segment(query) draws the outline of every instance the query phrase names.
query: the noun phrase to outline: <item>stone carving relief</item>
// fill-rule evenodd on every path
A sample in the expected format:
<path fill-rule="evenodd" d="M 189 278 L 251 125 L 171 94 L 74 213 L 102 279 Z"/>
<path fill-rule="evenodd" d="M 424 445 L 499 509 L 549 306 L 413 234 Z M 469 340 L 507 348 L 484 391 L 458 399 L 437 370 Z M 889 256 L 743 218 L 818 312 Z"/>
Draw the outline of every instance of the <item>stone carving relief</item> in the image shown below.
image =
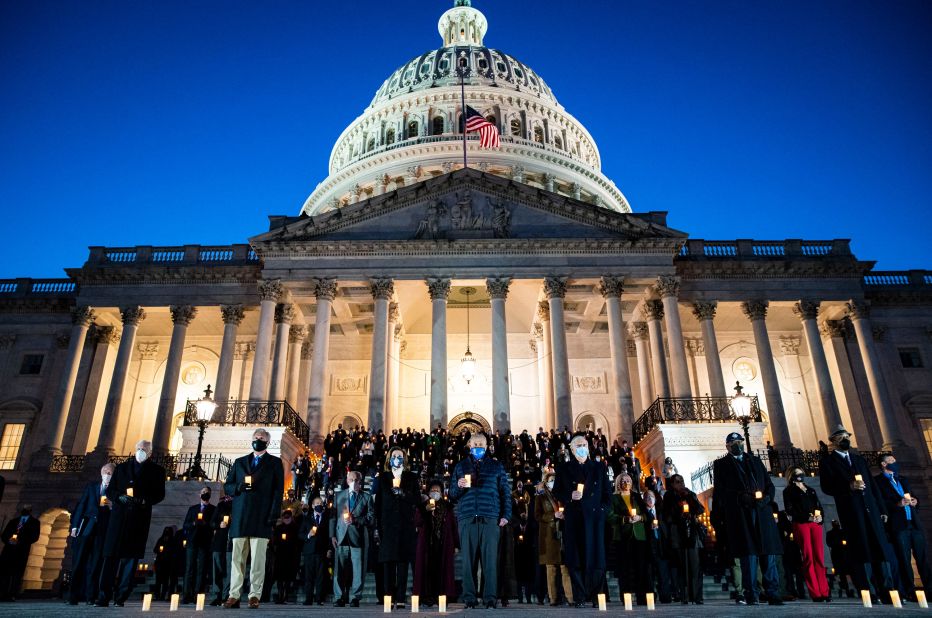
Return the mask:
<path fill-rule="evenodd" d="M 802 338 L 793 336 L 780 336 L 779 341 L 780 348 L 783 355 L 799 355 L 799 351 Z"/>
<path fill-rule="evenodd" d="M 203 364 L 194 361 L 182 369 L 181 376 L 184 383 L 188 385 L 196 385 L 202 382 L 206 375 L 206 369 Z"/>
<path fill-rule="evenodd" d="M 732 363 L 732 371 L 738 381 L 749 382 L 753 380 L 757 377 L 758 373 L 757 367 L 753 360 L 747 357 L 739 357 Z"/>
<path fill-rule="evenodd" d="M 147 342 L 141 342 L 136 346 L 141 360 L 152 360 L 156 359 L 160 350 L 160 346 L 158 342 L 151 341 Z M 104 337 L 104 329 L 108 328 L 112 329 L 112 327 L 103 327 L 100 329 L 101 337 Z M 112 339 L 114 334 L 112 330 L 107 335 Z"/>
<path fill-rule="evenodd" d="M 331 382 L 330 395 L 340 396 L 351 395 L 367 395 L 368 376 L 339 376 L 331 375 Z"/>
<path fill-rule="evenodd" d="M 573 391 L 579 393 L 602 394 L 607 392 L 606 382 L 604 373 L 596 375 L 587 375 L 573 376 L 572 383 Z"/>
<path fill-rule="evenodd" d="M 241 360 L 247 359 L 255 352 L 255 342 L 239 341 L 241 342 L 236 342 L 234 350 L 234 359 Z"/>
<path fill-rule="evenodd" d="M 414 235 L 414 239 L 425 239 L 430 240 L 446 238 L 450 234 L 461 236 L 487 237 L 490 232 L 493 238 L 509 238 L 510 234 L 512 206 L 499 199 L 486 196 L 484 202 L 473 196 L 471 190 L 467 189 L 461 194 L 457 193 L 451 198 L 442 198 L 434 200 L 427 205 L 424 217 L 420 221 Z"/>

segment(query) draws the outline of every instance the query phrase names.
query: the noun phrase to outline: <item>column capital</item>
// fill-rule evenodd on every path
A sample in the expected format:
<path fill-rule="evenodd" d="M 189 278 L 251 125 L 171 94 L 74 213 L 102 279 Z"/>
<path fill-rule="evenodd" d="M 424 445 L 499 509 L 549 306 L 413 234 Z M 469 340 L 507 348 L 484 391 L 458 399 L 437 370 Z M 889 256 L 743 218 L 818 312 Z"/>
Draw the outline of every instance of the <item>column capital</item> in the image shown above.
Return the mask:
<path fill-rule="evenodd" d="M 318 300 L 326 300 L 331 301 L 335 298 L 337 291 L 337 282 L 335 278 L 322 278 L 317 280 L 315 288 L 315 295 Z"/>
<path fill-rule="evenodd" d="M 171 317 L 173 324 L 177 325 L 188 326 L 197 314 L 197 308 L 191 305 L 172 305 L 170 308 Z"/>
<path fill-rule="evenodd" d="M 94 320 L 96 316 L 92 308 L 87 306 L 76 306 L 71 309 L 71 314 L 72 324 L 76 326 L 89 326 Z"/>
<path fill-rule="evenodd" d="M 112 345 L 119 342 L 121 335 L 121 331 L 113 326 L 105 326 L 95 325 L 92 337 L 95 344 L 101 344 Z"/>
<path fill-rule="evenodd" d="M 550 322 L 550 311 L 549 304 L 545 301 L 540 301 L 538 305 L 537 315 L 541 322 Z"/>
<path fill-rule="evenodd" d="M 716 314 L 717 308 L 717 302 L 713 301 L 695 301 L 693 304 L 693 314 L 699 321 L 708 320 L 713 320 Z"/>
<path fill-rule="evenodd" d="M 274 319 L 275 323 L 282 323 L 290 325 L 296 316 L 297 312 L 295 305 L 291 303 L 280 303 L 276 305 Z"/>
<path fill-rule="evenodd" d="M 239 327 L 245 316 L 245 307 L 241 304 L 234 304 L 232 305 L 223 305 L 220 307 L 221 311 L 221 316 L 224 324 L 233 324 Z"/>
<path fill-rule="evenodd" d="M 535 340 L 542 340 L 544 335 L 543 330 L 543 326 L 540 321 L 533 324 L 533 330 L 532 334 Z"/>
<path fill-rule="evenodd" d="M 803 299 L 794 304 L 793 309 L 793 313 L 799 317 L 801 321 L 806 320 L 812 320 L 817 319 L 820 306 L 820 301 L 807 300 Z"/>
<path fill-rule="evenodd" d="M 820 333 L 823 338 L 844 338 L 847 333 L 847 328 L 844 320 L 824 320 L 819 326 Z"/>
<path fill-rule="evenodd" d="M 289 343 L 300 343 L 305 339 L 306 335 L 306 327 L 299 325 L 293 325 L 289 332 Z"/>
<path fill-rule="evenodd" d="M 781 351 L 784 356 L 790 355 L 794 356 L 798 356 L 801 342 L 801 338 L 794 336 L 780 336 L 779 341 Z"/>
<path fill-rule="evenodd" d="M 379 300 L 390 300 L 394 292 L 394 286 L 393 279 L 389 278 L 374 278 L 370 280 L 370 291 L 374 299 Z"/>
<path fill-rule="evenodd" d="M 704 340 L 697 338 L 684 338 L 684 345 L 686 350 L 692 357 L 705 355 L 705 351 Z"/>
<path fill-rule="evenodd" d="M 640 321 L 636 322 L 632 322 L 630 326 L 630 330 L 631 336 L 635 339 L 645 341 L 647 340 L 649 333 L 648 327 L 646 323 L 647 322 Z"/>
<path fill-rule="evenodd" d="M 846 312 L 849 318 L 853 320 L 869 319 L 870 315 L 870 306 L 867 301 L 859 300 L 850 300 L 845 304 Z"/>
<path fill-rule="evenodd" d="M 313 343 L 312 339 L 308 338 L 302 343 L 301 350 L 301 360 L 308 360 L 312 359 L 313 353 Z"/>
<path fill-rule="evenodd" d="M 763 320 L 766 318 L 769 302 L 765 300 L 748 300 L 750 301 L 745 301 L 741 304 L 742 310 L 750 321 Z"/>
<path fill-rule="evenodd" d="M 568 278 L 563 276 L 549 276 L 544 279 L 544 293 L 548 300 L 557 297 L 564 298 L 566 294 L 567 282 Z"/>
<path fill-rule="evenodd" d="M 142 307 L 137 305 L 138 306 L 132 306 L 121 308 L 121 319 L 124 326 L 136 326 L 146 318 L 146 312 Z"/>
<path fill-rule="evenodd" d="M 145 341 L 137 344 L 137 351 L 141 360 L 155 360 L 159 354 L 160 346 L 157 341 Z"/>
<path fill-rule="evenodd" d="M 602 276 L 597 286 L 598 292 L 605 298 L 620 298 L 623 293 L 624 287 L 624 276 Z"/>
<path fill-rule="evenodd" d="M 530 350 L 535 353 L 538 351 L 537 345 L 537 340 L 532 338 L 528 342 Z"/>
<path fill-rule="evenodd" d="M 234 352 L 234 359 L 247 360 L 255 351 L 255 347 L 256 345 L 254 341 L 240 341 L 235 343 Z"/>
<path fill-rule="evenodd" d="M 283 293 L 284 289 L 280 279 L 270 279 L 266 280 L 259 280 L 257 283 L 259 295 L 261 301 L 272 301 L 277 302 Z"/>
<path fill-rule="evenodd" d="M 656 284 L 654 286 L 660 297 L 663 298 L 670 296 L 677 297 L 680 289 L 680 278 L 676 276 L 662 275 L 657 278 Z"/>
<path fill-rule="evenodd" d="M 451 289 L 451 280 L 448 278 L 433 277 L 435 278 L 428 278 L 425 280 L 431 300 L 447 300 Z"/>
<path fill-rule="evenodd" d="M 491 298 L 496 299 L 506 299 L 512 279 L 509 277 L 486 278 L 486 288 Z"/>
<path fill-rule="evenodd" d="M 664 310 L 662 302 L 659 300 L 654 299 L 650 300 L 646 300 L 644 304 L 644 313 L 649 320 L 661 320 L 664 316 Z"/>
<path fill-rule="evenodd" d="M 388 309 L 388 321 L 397 323 L 399 321 L 400 315 L 399 307 L 397 302 L 390 302 Z"/>

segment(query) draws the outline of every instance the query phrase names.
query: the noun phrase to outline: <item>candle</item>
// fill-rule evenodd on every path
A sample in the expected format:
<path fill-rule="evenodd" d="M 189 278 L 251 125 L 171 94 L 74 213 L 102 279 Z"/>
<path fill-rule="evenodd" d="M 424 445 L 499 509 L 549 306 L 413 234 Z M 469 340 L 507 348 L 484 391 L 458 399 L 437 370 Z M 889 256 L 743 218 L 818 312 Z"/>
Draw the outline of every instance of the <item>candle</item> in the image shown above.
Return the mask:
<path fill-rule="evenodd" d="M 284 542 L 287 538 L 287 534 L 286 533 L 282 533 L 281 538 Z"/>
<path fill-rule="evenodd" d="M 203 519 L 203 513 L 201 512 L 200 511 L 197 515 L 197 519 L 198 521 L 202 521 Z"/>
<path fill-rule="evenodd" d="M 907 502 L 908 504 L 911 500 L 911 496 L 910 493 L 906 492 L 908 493 L 904 493 L 903 497 Z"/>
<path fill-rule="evenodd" d="M 107 499 L 105 495 L 102 495 L 100 498 L 99 506 L 101 506 L 102 507 L 106 505 L 107 501 Z"/>
<path fill-rule="evenodd" d="M 562 505 L 558 507 L 558 512 L 562 513 L 563 511 L 564 513 L 564 508 Z"/>
<path fill-rule="evenodd" d="M 633 606 L 632 597 L 631 593 L 624 593 L 624 605 L 625 611 L 633 611 Z"/>
<path fill-rule="evenodd" d="M 899 592 L 895 589 L 889 590 L 889 595 L 893 606 L 896 608 L 903 608 L 902 602 L 899 596 Z"/>
<path fill-rule="evenodd" d="M 446 595 L 440 595 L 438 598 L 438 607 L 439 613 L 447 613 L 447 599 Z"/>
<path fill-rule="evenodd" d="M 847 545 L 847 541 L 843 539 L 842 541 L 842 545 L 845 546 Z"/>
<path fill-rule="evenodd" d="M 584 492 L 584 485 L 583 483 L 579 483 L 578 485 L 577 483 L 577 492 L 581 494 Z"/>
<path fill-rule="evenodd" d="M 819 509 L 815 509 L 814 513 L 814 517 L 817 518 L 821 517 L 821 512 Z"/>
<path fill-rule="evenodd" d="M 436 503 L 435 499 L 431 498 L 429 501 L 430 508 L 431 507 L 435 507 Z"/>
<path fill-rule="evenodd" d="M 689 507 L 688 503 L 683 503 L 682 508 L 682 512 L 685 513 L 689 513 Z"/>
<path fill-rule="evenodd" d="M 126 491 L 126 495 L 132 498 L 133 496 L 134 498 L 134 491 L 132 487 L 128 487 Z"/>
<path fill-rule="evenodd" d="M 343 513 L 343 517 L 346 522 L 348 522 L 350 518 L 350 514 L 348 510 Z"/>
<path fill-rule="evenodd" d="M 656 519 L 654 519 L 652 523 L 653 527 L 656 528 L 659 526 L 659 521 Z"/>
<path fill-rule="evenodd" d="M 401 481 L 400 477 L 398 478 L 393 478 L 392 484 L 394 489 L 395 488 L 400 488 Z"/>
<path fill-rule="evenodd" d="M 230 518 L 230 516 L 228 515 L 224 515 L 223 519 L 223 523 L 228 524 L 229 524 Z"/>
<path fill-rule="evenodd" d="M 183 547 L 186 547 L 187 540 L 185 538 L 182 543 Z"/>
<path fill-rule="evenodd" d="M 635 508 L 631 508 L 630 511 L 630 515 L 632 518 L 636 516 L 637 514 L 637 512 Z"/>
<path fill-rule="evenodd" d="M 648 611 L 655 611 L 655 604 L 654 593 L 646 593 L 646 603 Z"/>
<path fill-rule="evenodd" d="M 159 546 L 159 551 L 160 553 L 164 551 L 164 546 L 162 545 Z"/>
<path fill-rule="evenodd" d="M 854 480 L 858 482 L 862 482 L 863 480 L 863 478 L 861 474 L 856 474 L 854 478 Z"/>
<path fill-rule="evenodd" d="M 204 611 L 205 599 L 206 597 L 205 593 L 200 593 L 197 595 L 195 611 Z"/>
<path fill-rule="evenodd" d="M 317 526 L 312 526 L 311 531 L 311 536 L 316 536 L 317 530 Z"/>
<path fill-rule="evenodd" d="M 924 590 L 916 590 L 915 595 L 916 593 L 917 602 L 920 608 L 926 609 L 928 608 L 928 604 Z"/>
<path fill-rule="evenodd" d="M 467 474 L 464 476 L 465 482 L 466 480 L 465 487 L 470 489 L 472 485 L 472 481 L 471 474 Z"/>
<path fill-rule="evenodd" d="M 391 613 L 392 600 L 391 596 L 387 595 L 383 597 L 383 603 L 384 607 L 383 612 L 386 613 Z"/>
<path fill-rule="evenodd" d="M 151 592 L 146 594 L 144 594 L 142 604 L 142 611 L 150 611 L 151 608 L 152 596 Z"/>
<path fill-rule="evenodd" d="M 419 613 L 419 595 L 411 595 L 411 613 Z"/>
<path fill-rule="evenodd" d="M 598 596 L 598 607 L 599 611 L 607 611 L 606 595 L 601 593 Z"/>
<path fill-rule="evenodd" d="M 247 486 L 251 486 L 252 482 L 252 477 L 251 475 L 247 475 L 244 477 L 244 481 Z"/>
<path fill-rule="evenodd" d="M 518 539 L 519 541 L 523 541 L 524 540 L 524 536 L 523 535 L 519 535 Z"/>
<path fill-rule="evenodd" d="M 869 590 L 861 590 L 860 592 L 863 606 L 866 608 L 871 608 L 872 606 L 871 598 Z"/>
<path fill-rule="evenodd" d="M 11 537 L 11 541 L 17 541 L 18 537 L 18 534 L 14 533 Z"/>
<path fill-rule="evenodd" d="M 778 514 L 776 513 L 774 513 L 772 514 L 774 521 L 778 521 Z"/>
<path fill-rule="evenodd" d="M 173 612 L 178 611 L 179 600 L 180 596 L 176 593 L 171 595 L 169 611 Z"/>
<path fill-rule="evenodd" d="M 759 491 L 755 491 L 755 499 L 760 500 L 763 498 L 763 494 L 762 491 L 758 490 Z"/>

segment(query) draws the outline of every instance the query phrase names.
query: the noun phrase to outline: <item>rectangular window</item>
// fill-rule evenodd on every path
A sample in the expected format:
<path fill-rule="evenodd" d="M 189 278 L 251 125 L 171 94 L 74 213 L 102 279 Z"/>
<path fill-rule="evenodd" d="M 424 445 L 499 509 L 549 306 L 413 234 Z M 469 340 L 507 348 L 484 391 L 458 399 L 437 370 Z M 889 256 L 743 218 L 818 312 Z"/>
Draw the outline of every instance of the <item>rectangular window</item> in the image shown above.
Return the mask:
<path fill-rule="evenodd" d="M 905 368 L 923 368 L 922 358 L 918 348 L 911 347 L 909 348 L 899 348 L 898 350 L 902 366 Z"/>
<path fill-rule="evenodd" d="M 21 447 L 26 425 L 21 423 L 9 423 L 4 426 L 2 436 L 0 436 L 0 470 L 13 470 Z"/>
<path fill-rule="evenodd" d="M 932 419 L 919 419 L 925 445 L 931 458 L 932 456 Z"/>
<path fill-rule="evenodd" d="M 20 371 L 20 375 L 38 375 L 41 371 L 42 365 L 45 357 L 41 354 L 25 354 L 23 358 Z"/>

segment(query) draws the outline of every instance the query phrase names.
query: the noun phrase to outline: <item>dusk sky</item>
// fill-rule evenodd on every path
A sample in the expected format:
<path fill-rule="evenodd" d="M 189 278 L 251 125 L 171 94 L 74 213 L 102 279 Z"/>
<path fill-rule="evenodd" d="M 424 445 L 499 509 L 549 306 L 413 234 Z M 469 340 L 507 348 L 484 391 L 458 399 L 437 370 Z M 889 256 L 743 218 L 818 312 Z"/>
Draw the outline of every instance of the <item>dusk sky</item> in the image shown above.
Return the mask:
<path fill-rule="evenodd" d="M 296 215 L 307 196 L 326 176 L 329 153 L 340 132 L 363 111 L 386 77 L 406 60 L 442 44 L 435 24 L 453 0 L 342 1 L 291 0 L 6 0 L 0 3 L 0 207 L 4 230 L 0 253 L 0 277 L 64 277 L 63 268 L 83 265 L 89 245 L 123 246 L 239 243 L 267 229 L 269 214 Z M 929 249 L 932 215 L 932 3 L 928 0 L 610 0 L 561 1 L 473 0 L 490 22 L 485 42 L 528 64 L 549 84 L 562 106 L 586 126 L 600 148 L 603 170 L 625 194 L 635 211 L 666 210 L 669 225 L 700 239 L 851 238 L 855 254 L 882 269 L 932 268 Z"/>

